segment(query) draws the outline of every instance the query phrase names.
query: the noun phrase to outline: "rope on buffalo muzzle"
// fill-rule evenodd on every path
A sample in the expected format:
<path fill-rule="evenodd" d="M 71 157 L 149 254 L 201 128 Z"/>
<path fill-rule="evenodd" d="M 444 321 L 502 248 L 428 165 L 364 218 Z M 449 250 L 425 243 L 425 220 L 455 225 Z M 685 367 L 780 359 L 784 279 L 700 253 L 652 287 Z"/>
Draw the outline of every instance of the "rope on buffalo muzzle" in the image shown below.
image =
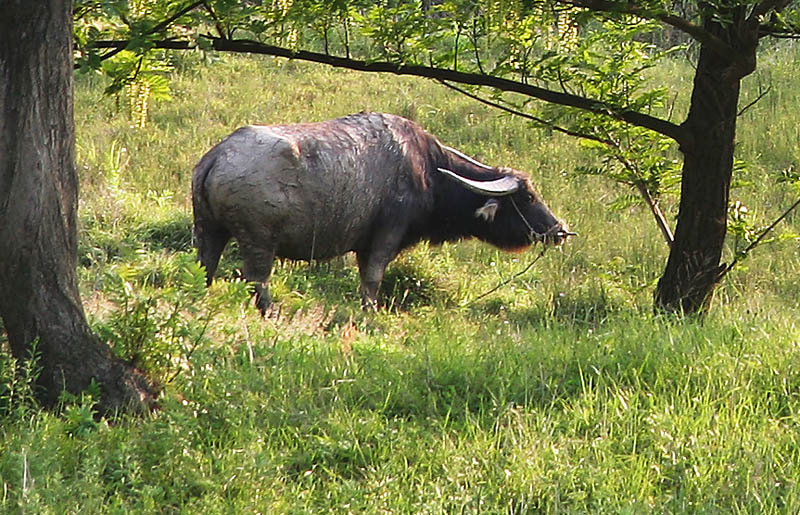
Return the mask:
<path fill-rule="evenodd" d="M 554 235 L 565 239 L 569 236 L 576 236 L 577 233 L 565 230 L 558 224 L 554 225 L 544 233 L 539 233 L 534 230 L 521 211 L 512 197 L 510 199 L 512 204 L 520 218 L 528 229 L 529 231 L 529 237 L 530 243 L 534 244 L 538 242 L 546 243 L 546 239 Z"/>
<path fill-rule="evenodd" d="M 529 271 L 545 253 L 548 247 L 544 247 L 538 255 L 524 268 L 520 271 L 515 273 L 507 279 L 499 283 L 490 289 L 465 303 L 461 304 L 461 307 L 467 307 L 488 296 L 514 281 L 515 280 Z"/>
<path fill-rule="evenodd" d="M 544 234 L 536 232 L 527 220 L 515 202 L 513 197 L 510 197 L 511 202 L 518 215 L 528 229 L 528 235 L 531 245 L 540 242 L 544 245 L 541 252 L 523 269 L 490 289 L 467 302 L 461 304 L 461 307 L 467 307 L 488 296 L 512 282 L 529 271 L 544 254 L 547 250 L 546 241 L 548 236 L 552 236 L 552 231 L 558 227 L 555 235 L 565 237 L 578 235 L 576 233 L 563 230 L 558 224 L 554 226 Z"/>

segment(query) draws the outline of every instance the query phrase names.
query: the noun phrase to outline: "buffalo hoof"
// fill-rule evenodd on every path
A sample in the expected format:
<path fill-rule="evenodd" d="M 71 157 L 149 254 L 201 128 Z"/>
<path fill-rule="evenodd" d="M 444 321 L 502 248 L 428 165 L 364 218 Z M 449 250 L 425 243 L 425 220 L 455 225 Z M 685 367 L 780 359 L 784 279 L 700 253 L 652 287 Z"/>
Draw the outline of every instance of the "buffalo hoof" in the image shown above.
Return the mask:
<path fill-rule="evenodd" d="M 377 312 L 379 307 L 377 300 L 378 299 L 374 299 L 363 297 L 361 302 L 362 310 L 370 312 Z"/>
<path fill-rule="evenodd" d="M 262 317 L 266 317 L 271 311 L 273 306 L 273 302 L 270 294 L 267 291 L 263 290 L 261 291 L 257 291 L 255 295 L 255 305 L 261 313 Z"/>

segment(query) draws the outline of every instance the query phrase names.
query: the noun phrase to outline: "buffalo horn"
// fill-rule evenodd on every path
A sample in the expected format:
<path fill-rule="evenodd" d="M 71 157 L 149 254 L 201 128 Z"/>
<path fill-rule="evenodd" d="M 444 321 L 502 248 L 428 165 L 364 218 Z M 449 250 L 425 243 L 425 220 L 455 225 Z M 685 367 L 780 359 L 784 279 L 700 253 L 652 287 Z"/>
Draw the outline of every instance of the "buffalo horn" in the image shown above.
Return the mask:
<path fill-rule="evenodd" d="M 487 165 L 482 163 L 467 155 L 451 147 L 443 145 L 442 146 L 444 149 L 469 162 L 472 164 L 485 169 L 493 170 L 493 167 Z"/>
<path fill-rule="evenodd" d="M 448 176 L 456 180 L 469 189 L 475 192 L 483 195 L 496 197 L 510 195 L 519 189 L 519 183 L 517 179 L 511 176 L 504 176 L 497 179 L 486 181 L 481 181 L 465 178 L 456 173 L 444 168 L 439 167 L 438 170 Z"/>

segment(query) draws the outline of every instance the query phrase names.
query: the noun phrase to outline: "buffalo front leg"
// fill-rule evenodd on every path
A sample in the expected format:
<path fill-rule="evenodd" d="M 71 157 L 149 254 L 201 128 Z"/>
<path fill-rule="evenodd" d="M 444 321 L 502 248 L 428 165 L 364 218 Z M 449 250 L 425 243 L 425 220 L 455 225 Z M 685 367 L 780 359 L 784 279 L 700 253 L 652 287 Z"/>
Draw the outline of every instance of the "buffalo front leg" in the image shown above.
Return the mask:
<path fill-rule="evenodd" d="M 381 265 L 374 261 L 369 259 L 369 256 L 364 253 L 357 253 L 357 260 L 359 269 L 360 281 L 360 292 L 362 308 L 365 310 L 377 310 L 378 306 L 377 297 L 379 288 L 384 276 L 386 264 Z"/>
<path fill-rule="evenodd" d="M 384 277 L 386 266 L 398 255 L 399 237 L 395 234 L 389 234 L 382 238 L 376 239 L 371 246 L 369 251 L 360 251 L 356 252 L 360 278 L 360 288 L 362 308 L 366 310 L 376 310 L 378 306 L 378 291 Z"/>

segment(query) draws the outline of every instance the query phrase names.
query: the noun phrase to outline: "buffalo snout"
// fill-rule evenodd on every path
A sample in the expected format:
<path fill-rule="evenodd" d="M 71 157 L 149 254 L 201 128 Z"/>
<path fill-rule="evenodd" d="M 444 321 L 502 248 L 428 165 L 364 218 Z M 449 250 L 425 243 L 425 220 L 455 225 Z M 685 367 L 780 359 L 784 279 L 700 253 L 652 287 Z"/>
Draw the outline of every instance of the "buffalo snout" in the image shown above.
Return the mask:
<path fill-rule="evenodd" d="M 562 245 L 570 236 L 577 236 L 577 233 L 570 231 L 566 223 L 562 221 L 552 226 L 546 233 L 542 235 L 541 240 L 544 243 L 549 245 L 558 246 Z"/>

